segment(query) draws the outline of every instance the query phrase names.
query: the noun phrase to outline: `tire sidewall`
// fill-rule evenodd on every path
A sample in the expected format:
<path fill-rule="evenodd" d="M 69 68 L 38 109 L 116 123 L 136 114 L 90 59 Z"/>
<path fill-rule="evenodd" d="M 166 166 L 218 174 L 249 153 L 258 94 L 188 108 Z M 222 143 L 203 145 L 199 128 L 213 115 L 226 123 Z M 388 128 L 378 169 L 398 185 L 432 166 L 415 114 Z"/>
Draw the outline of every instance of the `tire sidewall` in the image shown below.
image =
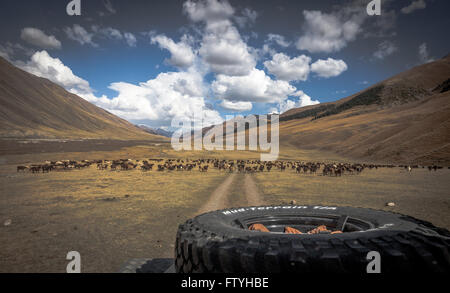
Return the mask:
<path fill-rule="evenodd" d="M 402 215 L 385 211 L 362 208 L 327 206 L 276 205 L 274 206 L 266 206 L 252 207 L 234 208 L 216 211 L 204 214 L 194 218 L 194 222 L 205 230 L 220 236 L 228 238 L 269 237 L 290 239 L 299 237 L 306 238 L 329 239 L 330 237 L 343 239 L 347 238 L 372 237 L 377 237 L 383 234 L 389 234 L 401 232 L 409 232 L 418 228 L 419 224 L 409 221 Z M 347 233 L 331 234 L 293 234 L 271 233 L 247 230 L 236 226 L 235 221 L 246 218 L 257 217 L 266 217 L 288 216 L 290 215 L 319 216 L 329 216 L 338 217 L 344 215 L 366 221 L 372 223 L 374 227 L 368 230 Z"/>

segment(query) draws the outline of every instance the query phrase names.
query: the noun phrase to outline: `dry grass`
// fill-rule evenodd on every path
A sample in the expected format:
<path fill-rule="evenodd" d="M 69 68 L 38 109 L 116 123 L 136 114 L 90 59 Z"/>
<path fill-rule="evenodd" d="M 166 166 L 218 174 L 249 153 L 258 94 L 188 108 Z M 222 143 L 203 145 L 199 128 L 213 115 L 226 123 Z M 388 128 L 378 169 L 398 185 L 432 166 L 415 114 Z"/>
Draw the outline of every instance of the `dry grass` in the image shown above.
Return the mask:
<path fill-rule="evenodd" d="M 81 252 L 83 272 L 116 272 L 125 261 L 134 258 L 172 257 L 177 227 L 187 219 L 193 217 L 220 183 L 228 176 L 228 172 L 220 172 L 211 168 L 208 173 L 193 172 L 142 172 L 138 170 L 126 171 L 98 171 L 95 166 L 82 170 L 41 174 L 17 173 L 15 168 L 18 164 L 37 163 L 47 160 L 115 159 L 182 158 L 259 159 L 259 152 L 175 152 L 165 144 L 122 148 L 115 151 L 103 151 L 68 153 L 52 153 L 4 156 L 0 158 L 0 244 L 0 272 L 64 272 L 67 264 L 65 257 L 68 252 L 74 250 Z M 450 187 L 449 170 L 441 170 L 435 173 L 420 169 L 410 174 L 398 169 L 365 170 L 360 176 L 344 176 L 340 178 L 304 175 L 299 175 L 290 170 L 283 173 L 276 171 L 254 174 L 256 182 L 266 204 L 277 204 L 295 199 L 299 204 L 349 205 L 391 210 L 415 216 L 450 229 L 448 191 Z M 311 161 L 348 161 L 341 157 L 329 153 L 282 147 L 280 159 Z M 228 195 L 227 207 L 247 206 L 244 184 L 244 175 L 237 174 Z M 387 201 L 394 201 L 398 206 L 389 209 L 384 206 Z M 7 219 L 13 220 L 10 226 L 2 226 Z"/>
<path fill-rule="evenodd" d="M 116 272 L 124 262 L 131 258 L 172 257 L 177 226 L 188 218 L 193 217 L 200 206 L 207 200 L 209 195 L 227 174 L 213 170 L 205 174 L 196 171 L 188 172 L 171 172 L 111 171 L 98 171 L 95 166 L 81 171 L 55 172 L 48 174 L 18 174 L 10 172 L 2 172 L 0 179 L 0 219 L 2 224 L 8 219 L 13 220 L 10 226 L 0 228 L 1 247 L 0 256 L 0 272 L 64 272 L 66 264 L 65 256 L 68 251 L 75 250 L 81 253 L 84 272 Z"/>

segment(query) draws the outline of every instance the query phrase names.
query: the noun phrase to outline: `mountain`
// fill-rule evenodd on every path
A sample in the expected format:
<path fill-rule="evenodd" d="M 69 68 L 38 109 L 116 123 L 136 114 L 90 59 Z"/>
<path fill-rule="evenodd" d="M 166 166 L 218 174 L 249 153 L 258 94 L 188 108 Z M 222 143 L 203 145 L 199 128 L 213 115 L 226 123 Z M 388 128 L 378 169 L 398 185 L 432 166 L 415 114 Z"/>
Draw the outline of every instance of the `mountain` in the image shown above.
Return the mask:
<path fill-rule="evenodd" d="M 378 161 L 398 162 L 428 164 L 450 164 L 450 55 L 439 60 L 413 68 L 372 86 L 367 89 L 339 101 L 300 108 L 292 109 L 282 114 L 280 118 L 280 143 L 285 146 L 326 150 L 331 151 L 354 158 Z"/>
<path fill-rule="evenodd" d="M 159 128 L 155 129 L 142 124 L 141 125 L 137 125 L 138 127 L 147 132 L 151 134 L 158 135 L 166 137 L 172 137 L 173 132 L 167 131 L 163 129 Z"/>
<path fill-rule="evenodd" d="M 0 56 L 0 137 L 6 138 L 82 138 L 115 139 L 125 140 L 130 139 L 146 140 L 151 139 L 165 139 L 159 136 L 152 135 L 130 123 L 90 103 L 76 95 L 70 93 L 47 79 L 30 74 L 14 66 Z"/>

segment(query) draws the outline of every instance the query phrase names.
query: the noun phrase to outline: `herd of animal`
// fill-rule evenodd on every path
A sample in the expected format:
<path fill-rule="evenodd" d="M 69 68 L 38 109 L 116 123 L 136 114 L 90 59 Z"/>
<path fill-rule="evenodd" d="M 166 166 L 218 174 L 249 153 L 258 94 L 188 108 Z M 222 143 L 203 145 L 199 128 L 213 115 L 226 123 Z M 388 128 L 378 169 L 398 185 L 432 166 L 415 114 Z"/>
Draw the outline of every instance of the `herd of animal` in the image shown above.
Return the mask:
<path fill-rule="evenodd" d="M 413 165 L 394 165 L 390 164 L 386 165 L 374 164 L 344 163 L 306 162 L 296 161 L 271 161 L 247 160 L 230 160 L 208 159 L 185 160 L 181 159 L 155 159 L 141 160 L 119 159 L 117 160 L 89 160 L 75 161 L 71 160 L 55 161 L 48 161 L 43 164 L 35 164 L 27 166 L 17 166 L 17 172 L 46 173 L 53 171 L 65 171 L 88 168 L 95 165 L 98 170 L 123 171 L 128 171 L 137 169 L 145 172 L 154 170 L 159 172 L 168 171 L 192 171 L 196 169 L 201 172 L 208 172 L 210 167 L 222 171 L 243 173 L 270 172 L 274 170 L 282 172 L 289 170 L 295 171 L 298 174 L 316 174 L 320 173 L 324 176 L 337 176 L 359 174 L 366 169 L 391 168 L 400 167 L 410 172 L 415 168 L 426 168 L 425 166 Z M 427 167 L 429 171 L 443 169 L 442 166 L 433 165 Z"/>

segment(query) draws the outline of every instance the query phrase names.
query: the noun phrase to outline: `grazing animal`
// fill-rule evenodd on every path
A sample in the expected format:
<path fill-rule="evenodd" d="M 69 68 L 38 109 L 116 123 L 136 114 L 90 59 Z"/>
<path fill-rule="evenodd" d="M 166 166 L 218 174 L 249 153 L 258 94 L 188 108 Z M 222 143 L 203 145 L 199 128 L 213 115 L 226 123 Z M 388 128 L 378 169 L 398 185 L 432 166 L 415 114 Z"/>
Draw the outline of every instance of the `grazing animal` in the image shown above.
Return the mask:
<path fill-rule="evenodd" d="M 199 171 L 202 172 L 207 172 L 208 171 L 208 167 L 210 166 L 206 165 L 205 166 L 201 167 L 203 166 L 199 166 Z"/>
<path fill-rule="evenodd" d="M 26 166 L 17 166 L 17 172 L 23 171 L 23 172 L 27 170 L 29 168 Z"/>
<path fill-rule="evenodd" d="M 154 165 L 154 164 L 143 163 L 145 164 L 141 166 L 141 170 L 144 171 L 151 171 Z"/>
<path fill-rule="evenodd" d="M 41 168 L 43 173 L 48 173 L 53 170 L 53 165 L 51 165 L 45 164 L 47 165 L 43 165 Z"/>
<path fill-rule="evenodd" d="M 319 171 L 324 176 L 330 176 L 337 177 L 353 175 L 358 175 L 367 168 L 371 170 L 381 168 L 400 168 L 411 173 L 413 168 L 425 168 L 427 167 L 417 165 L 384 165 L 349 163 L 335 163 L 313 162 L 289 161 L 275 161 L 263 162 L 259 160 L 237 160 L 203 159 L 190 160 L 174 159 L 155 159 L 141 160 L 120 159 L 116 160 L 90 160 L 72 161 L 68 160 L 54 161 L 48 161 L 42 164 L 38 164 L 27 166 L 17 166 L 17 172 L 23 172 L 28 170 L 31 173 L 49 173 L 52 171 L 58 171 L 87 168 L 94 164 L 96 164 L 98 170 L 105 170 L 109 167 L 112 172 L 118 169 L 125 171 L 133 170 L 138 167 L 143 172 L 152 170 L 154 165 L 148 162 L 160 162 L 157 166 L 157 171 L 161 172 L 166 171 L 190 171 L 198 167 L 199 172 L 208 172 L 210 167 L 220 171 L 245 173 L 265 172 L 266 169 L 268 173 L 274 168 L 279 170 L 283 173 L 294 172 L 298 174 L 309 175 L 316 175 Z M 445 167 L 433 165 L 427 166 L 429 171 L 441 169 Z"/>
<path fill-rule="evenodd" d="M 30 169 L 31 172 L 34 173 L 38 173 L 41 169 L 41 167 L 39 166 L 31 166 Z"/>
<path fill-rule="evenodd" d="M 97 169 L 100 170 L 106 170 L 108 168 L 108 164 L 98 163 L 97 164 Z"/>

